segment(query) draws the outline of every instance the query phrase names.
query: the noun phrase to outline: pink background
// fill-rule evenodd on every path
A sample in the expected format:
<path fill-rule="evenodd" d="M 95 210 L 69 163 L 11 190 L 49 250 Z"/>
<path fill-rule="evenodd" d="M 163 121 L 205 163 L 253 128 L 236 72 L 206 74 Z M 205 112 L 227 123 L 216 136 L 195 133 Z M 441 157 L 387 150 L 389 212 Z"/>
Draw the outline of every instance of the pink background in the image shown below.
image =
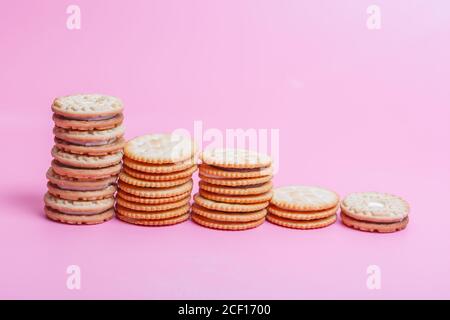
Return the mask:
<path fill-rule="evenodd" d="M 26 1 L 8 0 L 0 5 L 0 135 L 2 139 L 0 214 L 0 298 L 212 298 L 370 298 L 450 298 L 450 242 L 448 202 L 450 194 L 449 145 L 450 1 L 378 1 L 382 11 L 382 30 L 372 32 L 366 28 L 366 9 L 373 1 L 258 1 L 134 1 Z M 205 128 L 280 128 L 280 170 L 274 181 L 276 185 L 299 184 L 328 186 L 343 195 L 353 191 L 384 191 L 401 195 L 411 203 L 410 225 L 404 232 L 386 235 L 357 232 L 338 224 L 322 230 L 300 231 L 281 228 L 267 223 L 257 229 L 241 233 L 221 232 L 202 228 L 191 222 L 168 228 L 135 227 L 116 220 L 94 227 L 74 227 L 50 222 L 44 218 L 42 197 L 46 190 L 45 173 L 51 160 L 52 130 L 50 105 L 54 97 L 78 92 L 99 92 L 120 96 L 126 105 L 127 139 L 141 134 L 184 128 L 192 130 L 194 120 L 202 120 Z M 66 28 L 66 8 L 70 3 L 81 6 L 82 30 L 72 32 Z M 66 289 L 66 266 L 74 264 L 82 267 L 82 290 Z M 382 290 L 366 289 L 366 267 L 372 264 L 380 266 L 382 273 Z"/>

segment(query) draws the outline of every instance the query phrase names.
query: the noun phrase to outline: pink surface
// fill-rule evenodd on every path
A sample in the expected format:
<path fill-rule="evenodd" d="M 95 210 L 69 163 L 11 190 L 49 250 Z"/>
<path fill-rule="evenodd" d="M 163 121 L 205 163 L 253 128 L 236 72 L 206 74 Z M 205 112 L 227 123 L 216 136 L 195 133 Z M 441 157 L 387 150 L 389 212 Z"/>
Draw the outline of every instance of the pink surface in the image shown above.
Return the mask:
<path fill-rule="evenodd" d="M 82 30 L 69 31 L 66 27 L 66 8 L 73 1 L 9 1 L 3 1 L 0 10 L 0 135 L 2 139 L 0 214 L 0 298 L 267 298 L 271 299 L 334 298 L 450 298 L 450 243 L 448 201 L 450 194 L 449 146 L 450 6 L 449 1 L 377 1 L 382 11 L 382 30 L 368 30 L 366 25 L 368 1 L 91 1 L 76 1 L 82 10 Z M 125 103 L 127 137 L 182 128 L 192 130 L 194 121 L 201 120 L 205 128 L 280 128 L 280 169 L 274 181 L 276 185 L 309 184 L 329 187 L 344 195 L 349 192 L 374 190 L 395 193 L 411 202 L 410 226 L 403 232 L 385 235 L 356 232 L 337 223 L 326 229 L 311 231 L 288 230 L 267 223 L 257 229 L 241 233 L 219 232 L 199 227 L 191 222 L 168 228 L 142 228 L 115 221 L 98 226 L 74 227 L 50 222 L 44 218 L 42 197 L 46 189 L 45 173 L 51 160 L 52 128 L 50 104 L 54 97 L 79 92 L 100 92 L 120 96 Z M 382 290 L 366 289 L 366 268 L 375 263 L 382 271 Z M 66 289 L 67 265 L 80 265 L 82 273 L 82 290 Z"/>

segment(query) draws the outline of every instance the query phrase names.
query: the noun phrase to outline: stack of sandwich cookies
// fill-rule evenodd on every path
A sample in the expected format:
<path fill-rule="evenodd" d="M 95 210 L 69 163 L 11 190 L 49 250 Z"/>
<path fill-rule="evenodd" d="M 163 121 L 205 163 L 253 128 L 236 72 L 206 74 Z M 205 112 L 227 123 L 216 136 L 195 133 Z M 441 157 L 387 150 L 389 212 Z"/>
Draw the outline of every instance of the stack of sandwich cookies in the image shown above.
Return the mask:
<path fill-rule="evenodd" d="M 122 125 L 123 117 L 122 113 L 123 107 L 119 99 L 108 96 L 94 94 L 90 95 L 79 95 L 56 98 L 52 106 L 53 112 L 55 143 L 51 153 L 54 158 L 47 173 L 48 185 L 48 191 L 44 198 L 46 215 L 53 220 L 70 224 L 95 224 L 110 220 L 114 215 L 114 194 L 116 190 L 116 181 L 121 169 L 121 164 L 125 140 L 123 139 L 124 129 Z"/>
<path fill-rule="evenodd" d="M 191 192 L 193 187 L 192 176 L 197 169 L 194 159 L 195 151 L 195 145 L 191 140 L 178 135 L 164 134 L 153 134 L 138 137 L 128 142 L 125 147 L 124 167 L 119 176 L 119 189 L 116 200 L 116 212 L 119 219 L 132 224 L 147 226 L 160 226 L 171 225 L 186 221 L 189 217 Z"/>
<path fill-rule="evenodd" d="M 210 149 L 202 153 L 201 157 L 202 163 L 199 167 L 200 174 L 199 193 L 194 196 L 194 204 L 192 208 L 192 220 L 200 225 L 214 229 L 229 230 L 244 230 L 257 227 L 265 221 L 266 209 L 272 196 L 272 170 L 270 157 L 247 150 L 237 149 Z"/>
<path fill-rule="evenodd" d="M 306 186 L 288 186 L 274 189 L 274 193 L 268 208 L 269 213 L 266 219 L 275 224 L 285 227 L 297 229 L 313 229 L 325 227 L 331 225 L 336 221 L 337 217 L 336 213 L 339 206 L 339 196 L 334 192 L 323 188 Z"/>
<path fill-rule="evenodd" d="M 409 206 L 407 202 L 398 196 L 384 193 L 370 192 L 351 193 L 344 198 L 341 204 L 341 217 L 342 221 L 346 226 L 363 231 L 386 233 L 398 231 L 405 229 L 408 223 Z"/>

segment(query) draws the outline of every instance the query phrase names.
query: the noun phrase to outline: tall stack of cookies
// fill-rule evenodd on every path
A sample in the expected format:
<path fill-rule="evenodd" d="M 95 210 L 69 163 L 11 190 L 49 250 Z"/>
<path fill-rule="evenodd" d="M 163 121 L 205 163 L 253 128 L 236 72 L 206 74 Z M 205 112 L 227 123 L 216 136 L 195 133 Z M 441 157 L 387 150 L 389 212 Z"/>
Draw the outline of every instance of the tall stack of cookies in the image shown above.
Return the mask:
<path fill-rule="evenodd" d="M 350 194 L 344 198 L 341 204 L 341 217 L 343 224 L 351 228 L 363 231 L 385 233 L 399 231 L 405 229 L 409 220 L 409 204 L 403 199 L 397 196 L 385 193 L 371 192 L 359 192 Z"/>
<path fill-rule="evenodd" d="M 336 222 L 337 217 L 336 213 L 339 207 L 339 196 L 334 192 L 320 187 L 302 186 L 287 186 L 274 189 L 274 193 L 268 208 L 269 213 L 266 219 L 274 224 L 285 227 L 297 229 L 313 229 L 326 227 Z"/>
<path fill-rule="evenodd" d="M 114 214 L 113 208 L 117 177 L 121 169 L 121 163 L 125 141 L 123 138 L 124 132 L 122 111 L 123 107 L 122 103 L 118 98 L 96 94 L 87 94 L 62 97 L 55 99 L 52 105 L 53 114 L 55 142 L 52 152 L 53 160 L 47 172 L 48 190 L 44 198 L 46 215 L 49 219 L 68 224 L 96 224 L 104 222 L 112 218 Z"/>
<path fill-rule="evenodd" d="M 195 158 L 195 145 L 193 141 L 180 135 L 170 134 L 151 134 L 138 137 L 129 141 L 124 148 L 124 166 L 119 178 L 116 208 L 118 218 L 131 224 L 147 226 L 160 226 L 173 225 L 186 221 L 189 217 L 191 193 L 193 185 L 192 176 L 197 169 Z"/>
<path fill-rule="evenodd" d="M 201 154 L 202 163 L 199 167 L 199 193 L 194 196 L 194 203 L 192 207 L 192 220 L 200 225 L 214 229 L 227 230 L 245 230 L 259 226 L 265 221 L 266 209 L 272 196 L 272 173 L 271 158 L 267 155 L 257 153 L 252 151 L 240 149 L 210 149 Z"/>

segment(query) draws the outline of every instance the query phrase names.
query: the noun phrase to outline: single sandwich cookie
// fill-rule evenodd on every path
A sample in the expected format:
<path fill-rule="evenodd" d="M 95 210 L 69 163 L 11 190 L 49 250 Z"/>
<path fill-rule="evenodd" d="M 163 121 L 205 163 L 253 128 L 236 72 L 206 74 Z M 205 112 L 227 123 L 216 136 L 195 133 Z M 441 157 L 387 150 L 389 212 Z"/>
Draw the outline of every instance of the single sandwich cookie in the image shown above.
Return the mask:
<path fill-rule="evenodd" d="M 97 146 L 88 146 L 73 144 L 67 142 L 57 138 L 55 138 L 54 141 L 56 147 L 69 153 L 75 154 L 86 155 L 91 155 L 95 156 L 102 155 L 113 154 L 123 150 L 125 143 L 125 138 L 120 138 L 111 143 Z"/>
<path fill-rule="evenodd" d="M 45 207 L 44 211 L 45 211 L 47 217 L 52 220 L 63 223 L 67 224 L 78 225 L 91 225 L 103 223 L 113 218 L 114 216 L 114 210 L 110 209 L 104 212 L 97 214 L 82 215 L 66 214 L 57 211 L 49 207 Z"/>
<path fill-rule="evenodd" d="M 186 170 L 170 173 L 155 174 L 145 173 L 129 168 L 126 166 L 123 167 L 123 171 L 130 176 L 140 180 L 155 181 L 164 181 L 182 179 L 182 178 L 191 177 L 198 167 L 194 165 Z"/>
<path fill-rule="evenodd" d="M 166 226 L 178 224 L 188 220 L 189 218 L 189 213 L 186 213 L 186 214 L 179 216 L 167 219 L 154 220 L 138 219 L 131 218 L 118 214 L 117 217 L 121 220 L 128 223 L 136 225 L 145 226 Z"/>
<path fill-rule="evenodd" d="M 285 218 L 270 214 L 269 213 L 266 217 L 268 221 L 274 224 L 285 227 L 289 228 L 306 230 L 309 229 L 314 229 L 326 227 L 336 222 L 337 219 L 336 214 L 325 218 L 314 220 L 293 220 Z"/>
<path fill-rule="evenodd" d="M 64 190 L 85 191 L 100 190 L 105 189 L 112 185 L 115 185 L 118 176 L 112 176 L 107 178 L 95 180 L 89 179 L 78 179 L 59 175 L 50 167 L 46 174 L 47 179 L 53 184 Z"/>
<path fill-rule="evenodd" d="M 267 213 L 266 208 L 258 211 L 245 213 L 236 213 L 222 212 L 205 208 L 200 206 L 196 204 L 193 204 L 192 209 L 191 207 L 192 212 L 200 216 L 216 221 L 244 222 L 256 221 L 261 219 L 265 217 Z"/>
<path fill-rule="evenodd" d="M 208 183 L 204 181 L 199 181 L 199 185 L 200 189 L 213 193 L 225 195 L 237 196 L 252 195 L 257 195 L 262 194 L 268 192 L 272 189 L 272 181 L 263 184 L 247 186 L 237 187 L 233 187 L 221 186 Z"/>
<path fill-rule="evenodd" d="M 265 202 L 270 201 L 272 196 L 272 192 L 270 191 L 262 194 L 256 195 L 233 196 L 227 195 L 223 195 L 209 192 L 199 188 L 199 194 L 204 198 L 215 201 L 220 202 L 232 203 L 239 204 L 249 204 Z"/>
<path fill-rule="evenodd" d="M 239 231 L 255 228 L 259 226 L 265 222 L 265 217 L 255 221 L 242 222 L 228 221 L 216 221 L 194 213 L 191 217 L 193 221 L 200 225 L 208 228 L 220 230 Z"/>
<path fill-rule="evenodd" d="M 180 135 L 172 134 L 151 134 L 138 137 L 131 140 L 126 144 L 124 151 L 126 156 L 131 159 L 142 162 L 155 164 L 174 163 L 187 160 L 192 158 L 196 151 L 195 143 L 192 140 Z"/>
<path fill-rule="evenodd" d="M 316 220 L 328 217 L 336 214 L 337 210 L 338 210 L 338 206 L 333 208 L 324 210 L 316 211 L 295 211 L 278 208 L 272 205 L 269 205 L 268 212 L 273 215 L 283 218 L 286 218 L 292 220 Z"/>
<path fill-rule="evenodd" d="M 116 206 L 116 210 L 118 214 L 124 217 L 135 219 L 148 220 L 156 220 L 167 219 L 184 215 L 190 211 L 190 205 L 186 204 L 180 207 L 154 211 L 143 211 L 132 209 L 122 206 L 120 204 Z"/>
<path fill-rule="evenodd" d="M 118 204 L 122 207 L 123 207 L 134 210 L 140 211 L 144 211 L 148 212 L 153 211 L 161 211 L 182 207 L 188 205 L 189 205 L 190 197 L 187 197 L 178 201 L 170 203 L 158 204 L 144 204 L 131 202 L 118 197 L 116 200 L 117 204 Z"/>
<path fill-rule="evenodd" d="M 270 166 L 272 162 L 271 158 L 267 155 L 258 153 L 253 151 L 242 149 L 219 149 L 214 148 L 203 151 L 200 156 L 203 163 L 208 165 L 220 167 L 231 168 L 259 168 L 266 167 Z"/>
<path fill-rule="evenodd" d="M 77 95 L 59 97 L 55 99 L 52 105 L 52 111 L 57 114 L 67 118 L 78 120 L 90 119 L 97 120 L 107 119 L 121 113 L 123 109 L 123 105 L 119 98 L 98 94 L 81 94 Z"/>
<path fill-rule="evenodd" d="M 348 216 L 358 220 L 374 222 L 396 222 L 404 220 L 409 215 L 409 204 L 401 198 L 397 196 L 385 193 L 371 192 L 361 192 L 357 193 L 353 193 L 346 196 L 341 203 L 341 210 Z"/>
<path fill-rule="evenodd" d="M 195 162 L 193 158 L 183 161 L 174 163 L 164 164 L 153 164 L 141 162 L 125 157 L 123 159 L 124 165 L 127 167 L 143 173 L 160 174 L 165 174 L 177 172 L 185 170 L 190 168 L 194 166 Z"/>
<path fill-rule="evenodd" d="M 82 120 L 77 120 L 71 119 L 57 114 L 53 114 L 53 119 L 55 126 L 66 129 L 73 130 L 104 130 L 113 128 L 121 124 L 124 118 L 122 114 L 118 114 L 110 118 L 106 117 L 105 119 L 97 120 L 88 119 Z"/>
<path fill-rule="evenodd" d="M 126 192 L 122 190 L 118 190 L 117 196 L 121 198 L 130 202 L 138 203 L 143 204 L 154 204 L 152 205 L 160 204 L 171 203 L 179 201 L 183 199 L 188 198 L 190 199 L 190 193 L 189 191 L 175 196 L 163 198 L 145 198 L 137 196 L 135 196 Z"/>
<path fill-rule="evenodd" d="M 57 174 L 61 176 L 66 176 L 74 178 L 83 179 L 102 179 L 107 178 L 118 175 L 121 170 L 121 163 L 115 165 L 103 168 L 78 168 L 70 166 L 65 165 L 55 160 L 53 160 L 51 164 L 53 171 Z"/>
<path fill-rule="evenodd" d="M 120 125 L 111 129 L 86 131 L 63 129 L 65 128 L 54 127 L 53 132 L 56 138 L 75 144 L 87 146 L 99 146 L 113 143 L 115 141 L 123 136 L 125 130 L 123 125 Z"/>
<path fill-rule="evenodd" d="M 184 184 L 173 187 L 167 188 L 151 188 L 139 187 L 128 184 L 120 180 L 118 184 L 119 189 L 124 191 L 135 196 L 147 198 L 164 198 L 176 196 L 187 192 L 191 192 L 193 185 L 192 179 Z"/>
<path fill-rule="evenodd" d="M 289 186 L 285 187 L 276 188 L 272 191 L 274 192 L 271 202 L 274 205 L 282 209 L 298 211 L 315 211 L 328 209 L 336 207 L 339 202 L 339 196 L 334 192 L 320 187 L 300 186 Z"/>
<path fill-rule="evenodd" d="M 52 156 L 59 162 L 65 165 L 70 166 L 81 168 L 99 168 L 108 167 L 120 163 L 122 158 L 122 152 L 120 151 L 114 154 L 94 156 L 86 155 L 72 154 L 59 149 L 55 145 L 51 152 Z"/>
<path fill-rule="evenodd" d="M 198 194 L 194 196 L 194 202 L 203 207 L 213 210 L 229 212 L 249 212 L 256 211 L 264 209 L 268 206 L 269 202 L 268 201 L 260 203 L 248 204 L 237 204 L 223 203 L 210 200 L 207 199 Z"/>
<path fill-rule="evenodd" d="M 48 182 L 47 184 L 48 192 L 52 195 L 56 197 L 68 200 L 77 200 L 75 201 L 84 200 L 98 200 L 113 197 L 116 190 L 116 186 L 112 185 L 109 186 L 104 189 L 96 190 L 77 191 L 73 190 L 67 190 L 59 188 L 58 186 Z"/>
<path fill-rule="evenodd" d="M 266 176 L 272 176 L 273 170 L 271 166 L 267 167 L 248 169 L 223 168 L 222 168 L 205 164 L 199 164 L 199 172 L 204 176 L 212 178 L 226 178 L 231 179 L 252 178 L 256 178 Z"/>
<path fill-rule="evenodd" d="M 99 200 L 83 201 L 68 200 L 59 198 L 53 196 L 49 193 L 46 193 L 44 197 L 44 201 L 47 206 L 56 210 L 62 213 L 71 214 L 81 214 L 85 215 L 92 214 L 97 214 L 106 211 L 114 206 L 114 197 Z"/>
<path fill-rule="evenodd" d="M 354 229 L 370 232 L 389 233 L 393 232 L 400 231 L 406 228 L 410 218 L 406 217 L 400 221 L 386 223 L 378 222 L 368 222 L 355 219 L 349 216 L 342 212 L 341 213 L 341 219 L 344 225 Z"/>
<path fill-rule="evenodd" d="M 208 183 L 216 185 L 234 187 L 243 186 L 256 185 L 265 183 L 271 181 L 272 177 L 273 176 L 267 176 L 255 178 L 230 179 L 220 178 L 213 178 L 205 176 L 201 174 L 199 174 L 199 178 L 204 181 Z"/>
<path fill-rule="evenodd" d="M 143 180 L 137 179 L 129 175 L 125 172 L 121 172 L 119 176 L 119 180 L 123 181 L 128 184 L 140 187 L 153 188 L 167 188 L 184 184 L 189 181 L 191 180 L 191 179 L 190 175 L 189 177 L 173 180 L 165 181 L 155 181 Z"/>

